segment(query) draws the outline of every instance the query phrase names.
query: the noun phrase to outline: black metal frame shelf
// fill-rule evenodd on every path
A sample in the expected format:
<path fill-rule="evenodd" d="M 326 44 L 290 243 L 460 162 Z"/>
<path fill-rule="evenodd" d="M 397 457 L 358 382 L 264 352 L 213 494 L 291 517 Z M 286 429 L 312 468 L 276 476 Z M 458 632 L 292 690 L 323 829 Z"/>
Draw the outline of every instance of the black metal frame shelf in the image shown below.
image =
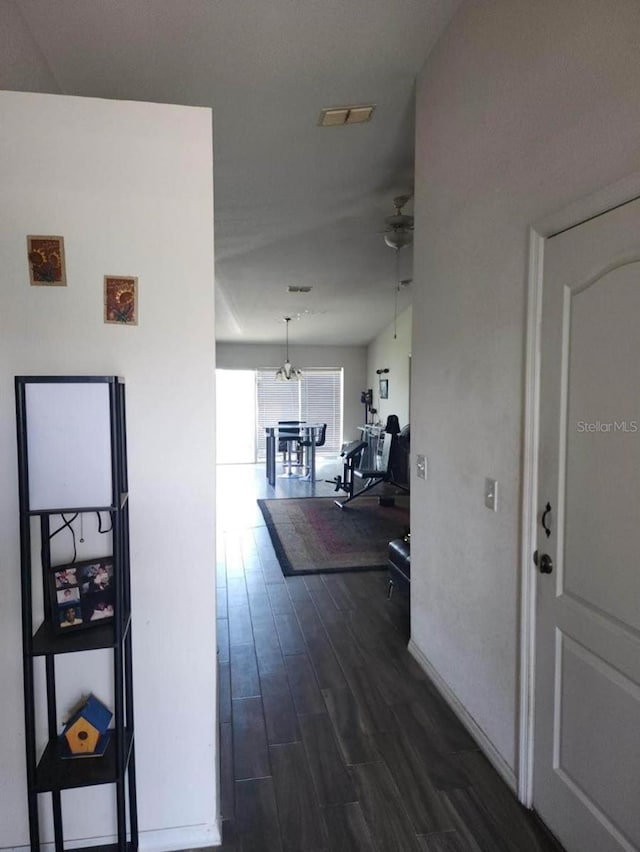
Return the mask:
<path fill-rule="evenodd" d="M 47 793 L 51 796 L 55 852 L 64 852 L 65 846 L 61 799 L 61 790 L 114 783 L 116 790 L 116 844 L 84 847 L 84 852 L 137 852 L 138 835 L 133 722 L 133 687 L 129 547 L 129 512 L 126 449 L 126 424 L 124 382 L 116 376 L 22 376 L 15 379 L 17 424 L 20 513 L 22 610 L 25 728 L 30 844 L 32 852 L 40 851 L 39 795 Z M 105 495 L 109 504 L 32 509 L 28 487 L 30 483 L 27 385 L 44 384 L 85 384 L 106 383 L 108 387 L 111 495 Z M 44 596 L 44 620 L 33 633 L 33 588 L 39 566 L 43 589 L 53 568 L 50 549 L 52 516 L 108 512 L 111 518 L 113 577 L 115 597 L 113 621 L 64 634 L 53 629 L 53 606 L 48 596 Z M 113 657 L 114 726 L 103 756 L 62 757 L 56 698 L 56 656 L 90 651 L 111 650 Z M 48 741 L 39 760 L 37 756 L 36 725 L 36 691 L 34 661 L 35 657 L 44 657 Z M 34 517 L 40 519 L 41 564 L 35 564 L 32 555 L 32 525 Z"/>

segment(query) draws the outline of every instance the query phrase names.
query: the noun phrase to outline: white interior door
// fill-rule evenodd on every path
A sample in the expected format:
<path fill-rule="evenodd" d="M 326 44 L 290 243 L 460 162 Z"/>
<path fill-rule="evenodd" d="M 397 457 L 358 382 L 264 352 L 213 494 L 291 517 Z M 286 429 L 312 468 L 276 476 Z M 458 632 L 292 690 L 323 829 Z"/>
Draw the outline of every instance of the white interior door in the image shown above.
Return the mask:
<path fill-rule="evenodd" d="M 553 573 L 537 575 L 534 808 L 570 852 L 620 852 L 640 849 L 640 202 L 635 201 L 545 242 L 541 364 L 540 470 L 538 487 L 540 520 L 547 502 L 552 506 L 545 519 L 551 531 L 549 538 L 538 524 L 537 550 L 553 560 Z"/>

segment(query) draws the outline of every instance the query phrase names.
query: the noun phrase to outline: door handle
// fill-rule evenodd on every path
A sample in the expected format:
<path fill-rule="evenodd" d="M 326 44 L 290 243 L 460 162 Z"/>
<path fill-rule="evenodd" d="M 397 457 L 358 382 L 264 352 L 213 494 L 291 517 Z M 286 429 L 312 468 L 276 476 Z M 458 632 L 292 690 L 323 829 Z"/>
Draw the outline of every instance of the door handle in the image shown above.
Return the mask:
<path fill-rule="evenodd" d="M 553 570 L 553 559 L 547 554 L 543 554 L 540 556 L 537 550 L 534 552 L 533 559 L 534 563 L 539 569 L 540 573 L 545 574 L 551 574 Z"/>
<path fill-rule="evenodd" d="M 547 538 L 549 538 L 551 534 L 551 529 L 547 525 L 546 521 L 547 517 L 552 510 L 551 504 L 548 501 L 546 505 L 541 520 L 541 524 L 545 532 Z"/>

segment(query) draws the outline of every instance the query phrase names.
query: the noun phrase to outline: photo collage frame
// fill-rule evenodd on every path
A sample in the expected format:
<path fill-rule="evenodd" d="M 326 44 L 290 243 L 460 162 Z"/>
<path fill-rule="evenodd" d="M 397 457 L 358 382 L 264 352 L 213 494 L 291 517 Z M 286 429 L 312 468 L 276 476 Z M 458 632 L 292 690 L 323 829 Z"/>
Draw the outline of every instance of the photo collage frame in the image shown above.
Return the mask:
<path fill-rule="evenodd" d="M 64 632 L 92 627 L 112 621 L 114 616 L 115 597 L 114 592 L 114 570 L 112 557 L 97 559 L 57 566 L 52 569 L 49 583 L 51 616 L 53 628 L 57 632 Z"/>

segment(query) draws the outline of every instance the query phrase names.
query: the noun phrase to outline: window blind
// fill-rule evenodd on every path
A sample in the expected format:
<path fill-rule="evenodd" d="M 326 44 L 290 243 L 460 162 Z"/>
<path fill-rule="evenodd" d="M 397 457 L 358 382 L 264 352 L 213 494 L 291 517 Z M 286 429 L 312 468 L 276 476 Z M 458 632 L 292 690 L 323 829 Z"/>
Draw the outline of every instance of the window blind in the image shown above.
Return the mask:
<path fill-rule="evenodd" d="M 266 454 L 266 443 L 265 426 L 274 424 L 281 420 L 301 420 L 311 423 L 327 423 L 326 444 L 317 450 L 318 455 L 335 456 L 339 453 L 342 442 L 343 369 L 318 369 L 316 370 L 305 370 L 303 381 L 279 382 L 275 380 L 275 371 L 256 371 L 256 395 L 257 411 L 256 424 L 257 432 L 256 436 L 257 460 L 264 461 Z"/>

